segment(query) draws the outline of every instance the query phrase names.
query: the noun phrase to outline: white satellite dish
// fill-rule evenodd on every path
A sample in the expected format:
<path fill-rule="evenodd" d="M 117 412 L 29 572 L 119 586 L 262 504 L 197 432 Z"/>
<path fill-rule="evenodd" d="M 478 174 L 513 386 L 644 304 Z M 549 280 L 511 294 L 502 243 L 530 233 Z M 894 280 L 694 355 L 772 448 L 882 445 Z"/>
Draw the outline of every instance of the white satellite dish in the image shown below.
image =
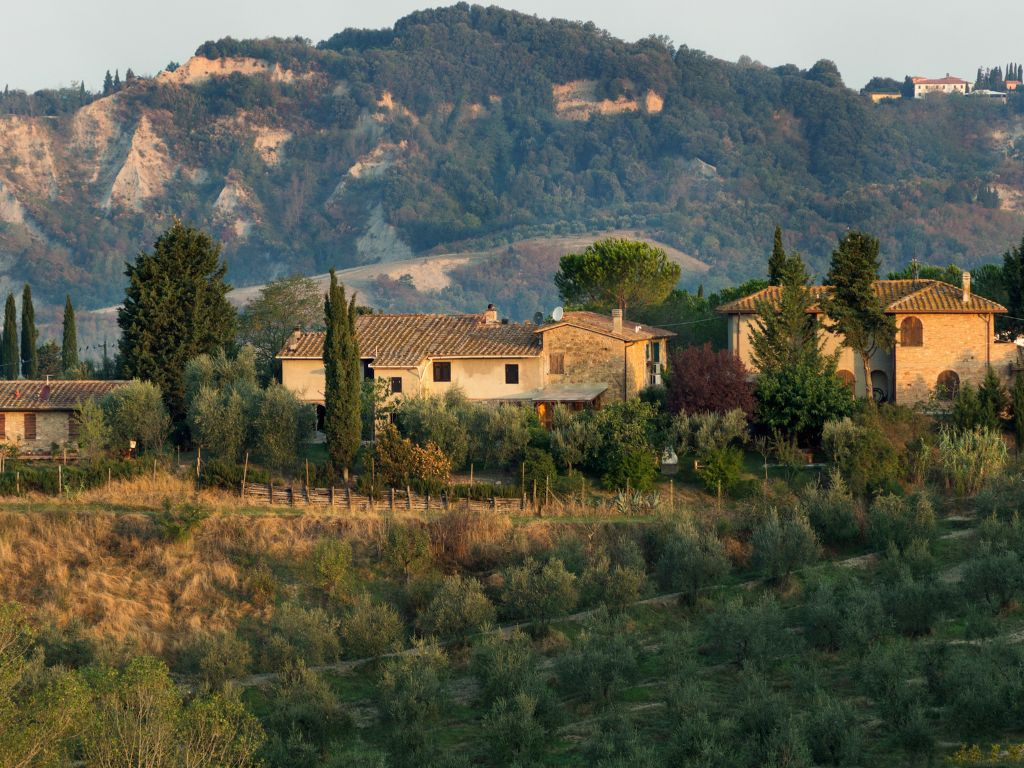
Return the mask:
<path fill-rule="evenodd" d="M 1024 336 L 1020 336 L 1016 338 L 1014 343 L 1019 347 L 1024 348 Z"/>
<path fill-rule="evenodd" d="M 564 313 L 563 307 L 559 306 L 554 308 L 551 315 L 553 320 L 557 323 L 563 319 Z"/>

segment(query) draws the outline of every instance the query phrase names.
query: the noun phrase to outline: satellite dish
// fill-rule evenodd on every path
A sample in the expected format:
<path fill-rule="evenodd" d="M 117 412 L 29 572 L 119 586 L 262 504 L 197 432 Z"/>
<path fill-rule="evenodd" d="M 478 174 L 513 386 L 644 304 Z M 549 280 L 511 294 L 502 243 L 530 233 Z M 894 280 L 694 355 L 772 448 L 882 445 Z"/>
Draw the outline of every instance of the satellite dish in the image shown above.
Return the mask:
<path fill-rule="evenodd" d="M 554 308 L 552 312 L 552 319 L 556 322 L 562 321 L 564 314 L 563 307 L 559 306 Z"/>

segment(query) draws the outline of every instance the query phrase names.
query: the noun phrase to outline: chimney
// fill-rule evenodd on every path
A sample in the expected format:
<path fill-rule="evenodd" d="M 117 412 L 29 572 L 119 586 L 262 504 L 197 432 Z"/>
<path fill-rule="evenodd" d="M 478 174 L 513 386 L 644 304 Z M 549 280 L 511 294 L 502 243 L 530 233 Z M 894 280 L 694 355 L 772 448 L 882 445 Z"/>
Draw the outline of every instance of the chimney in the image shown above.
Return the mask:
<path fill-rule="evenodd" d="M 612 328 L 614 332 L 622 332 L 622 326 L 623 316 L 622 309 L 617 308 L 611 310 L 612 320 Z"/>
<path fill-rule="evenodd" d="M 494 304 L 488 304 L 486 309 L 483 314 L 485 324 L 486 323 L 498 323 L 498 312 Z"/>
<path fill-rule="evenodd" d="M 965 271 L 962 274 L 962 300 L 965 304 L 971 299 L 971 276 L 969 272 Z"/>

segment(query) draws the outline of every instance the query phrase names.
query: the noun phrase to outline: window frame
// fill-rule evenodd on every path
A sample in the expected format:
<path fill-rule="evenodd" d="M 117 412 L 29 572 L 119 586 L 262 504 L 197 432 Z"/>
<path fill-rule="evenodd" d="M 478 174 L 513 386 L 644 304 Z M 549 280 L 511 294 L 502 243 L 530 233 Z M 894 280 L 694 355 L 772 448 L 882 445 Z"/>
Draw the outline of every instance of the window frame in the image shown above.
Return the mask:
<path fill-rule="evenodd" d="M 519 363 L 505 363 L 505 385 L 517 385 L 520 383 L 519 368 Z"/>
<path fill-rule="evenodd" d="M 390 394 L 398 394 L 402 393 L 403 389 L 403 378 L 400 376 L 391 376 L 390 379 Z"/>
<path fill-rule="evenodd" d="M 549 355 L 549 373 L 556 375 L 564 375 L 565 371 L 565 352 L 551 352 Z M 557 359 L 557 365 L 554 363 Z"/>
<path fill-rule="evenodd" d="M 452 379 L 451 361 L 434 361 L 432 365 L 432 381 L 438 383 L 450 383 Z"/>
<path fill-rule="evenodd" d="M 911 315 L 906 317 L 901 321 L 899 329 L 900 335 L 900 346 L 907 347 L 923 347 L 923 324 L 919 317 Z"/>

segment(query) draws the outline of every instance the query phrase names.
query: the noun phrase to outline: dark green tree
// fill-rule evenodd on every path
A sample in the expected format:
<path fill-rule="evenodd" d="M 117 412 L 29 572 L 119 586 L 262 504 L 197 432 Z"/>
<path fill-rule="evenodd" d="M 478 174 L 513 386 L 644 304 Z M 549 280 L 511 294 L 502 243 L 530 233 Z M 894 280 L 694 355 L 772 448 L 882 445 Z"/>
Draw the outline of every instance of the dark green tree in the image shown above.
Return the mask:
<path fill-rule="evenodd" d="M 67 295 L 63 318 L 63 331 L 61 353 L 61 368 L 62 376 L 73 379 L 79 375 L 80 363 L 78 353 L 77 333 L 74 309 L 69 295 Z"/>
<path fill-rule="evenodd" d="M 770 285 L 781 285 L 783 274 L 786 268 L 787 260 L 787 256 L 782 241 L 781 228 L 776 226 L 774 234 L 774 239 L 772 252 L 768 264 L 768 280 Z"/>
<path fill-rule="evenodd" d="M 114 91 L 113 79 L 109 70 L 107 70 L 104 77 L 102 95 L 107 96 L 111 95 Z"/>
<path fill-rule="evenodd" d="M 1024 375 L 1018 374 L 1015 379 L 1013 387 L 1010 394 L 1013 417 L 1013 429 L 1016 440 L 1018 451 L 1024 452 Z"/>
<path fill-rule="evenodd" d="M 347 483 L 349 470 L 359 448 L 361 433 L 361 366 L 355 333 L 356 313 L 355 296 L 347 302 L 344 286 L 339 284 L 333 268 L 330 273 L 330 286 L 325 300 L 324 315 L 326 330 L 323 355 L 325 371 L 325 432 L 329 457 L 336 470 L 341 468 Z"/>
<path fill-rule="evenodd" d="M 594 243 L 578 254 L 569 253 L 562 257 L 554 281 L 563 300 L 570 304 L 582 306 L 597 310 L 637 308 L 658 304 L 665 299 L 679 280 L 680 266 L 670 261 L 664 251 L 645 242 L 608 238 Z"/>
<path fill-rule="evenodd" d="M 862 232 L 852 231 L 840 240 L 837 248 L 833 251 L 831 265 L 827 278 L 830 290 L 821 303 L 828 318 L 826 328 L 843 336 L 845 345 L 860 355 L 867 398 L 871 403 L 871 358 L 876 350 L 891 350 L 895 342 L 895 324 L 893 318 L 885 313 L 883 305 L 874 287 L 874 281 L 878 278 L 879 260 L 879 240 Z"/>
<path fill-rule="evenodd" d="M 823 352 L 817 317 L 810 311 L 815 301 L 800 254 L 794 253 L 786 258 L 780 277 L 782 281 L 777 303 L 765 300 L 758 308 L 758 317 L 751 332 L 752 358 L 759 375 L 755 393 L 757 400 L 756 421 L 769 431 L 795 437 L 816 439 L 826 421 L 849 413 L 852 404 L 848 390 L 836 376 L 837 354 L 827 355 Z"/>
<path fill-rule="evenodd" d="M 226 266 L 220 258 L 220 246 L 205 232 L 176 222 L 156 239 L 152 253 L 141 251 L 125 272 L 128 282 L 124 304 L 118 311 L 118 321 L 122 334 L 119 345 L 122 376 L 152 381 L 160 387 L 173 419 L 180 422 L 184 415 L 184 392 L 183 373 L 188 360 L 230 344 L 235 334 L 235 312 L 225 296 L 231 287 L 224 281 Z"/>
<path fill-rule="evenodd" d="M 15 298 L 10 293 L 6 300 L 2 338 L 0 345 L 0 363 L 3 369 L 2 375 L 4 379 L 12 380 L 19 378 L 20 370 L 19 345 L 18 339 Z"/>
<path fill-rule="evenodd" d="M 28 379 L 35 379 L 38 375 L 38 357 L 37 353 L 38 333 L 35 323 L 31 288 L 30 284 L 25 284 L 22 298 L 20 352 L 23 376 Z"/>
<path fill-rule="evenodd" d="M 1004 336 L 1010 338 L 1024 331 L 1024 321 L 1011 319 L 1015 318 L 1024 318 L 1024 237 L 1023 235 L 1020 244 L 1011 248 L 1004 253 L 1002 270 L 1003 284 L 1006 294 L 1008 314 L 1012 317 L 1006 319 L 1003 329 Z"/>

